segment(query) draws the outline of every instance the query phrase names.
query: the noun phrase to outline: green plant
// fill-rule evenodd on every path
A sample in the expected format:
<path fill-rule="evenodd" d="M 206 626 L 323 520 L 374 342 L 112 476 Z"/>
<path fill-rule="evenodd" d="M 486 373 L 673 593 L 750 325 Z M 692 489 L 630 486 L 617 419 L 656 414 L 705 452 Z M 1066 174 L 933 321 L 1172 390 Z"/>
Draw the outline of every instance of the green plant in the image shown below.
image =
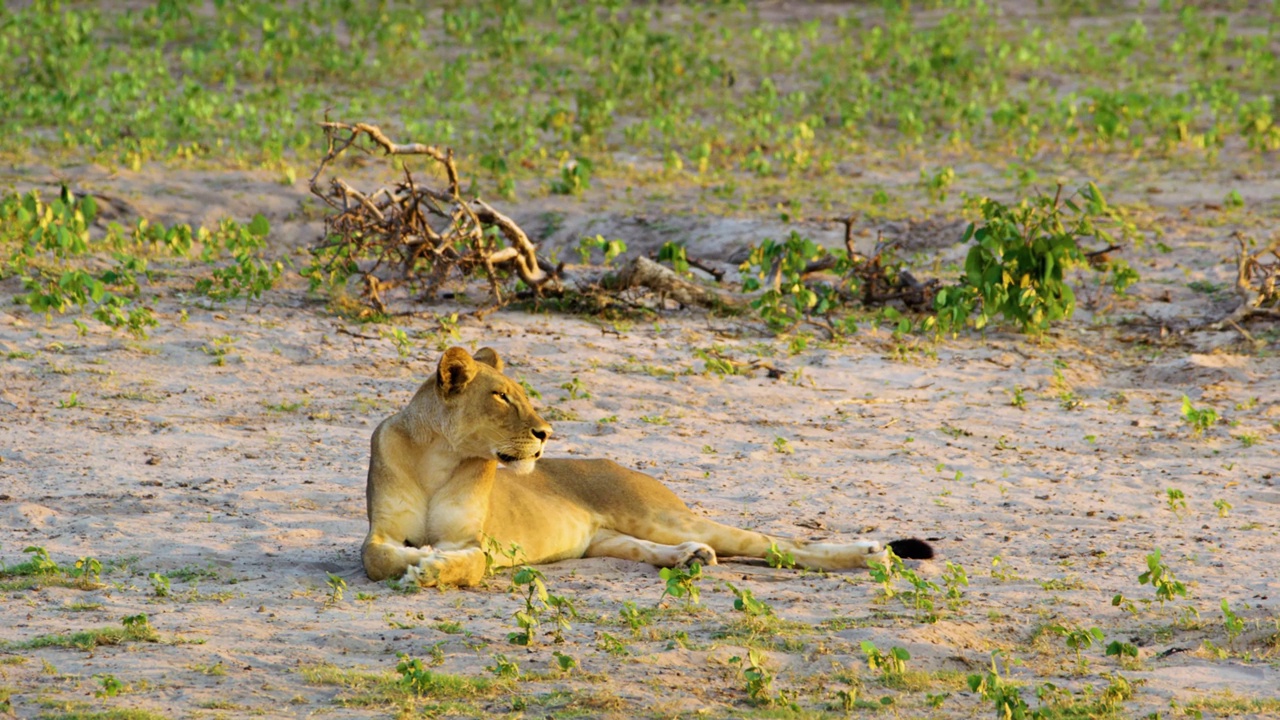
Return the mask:
<path fill-rule="evenodd" d="M 404 358 L 408 357 L 413 351 L 413 342 L 401 328 L 392 328 L 379 330 L 381 334 L 395 345 L 399 357 Z"/>
<path fill-rule="evenodd" d="M 1191 428 L 1194 436 L 1199 436 L 1218 422 L 1218 415 L 1213 409 L 1209 408 L 1198 409 L 1193 406 L 1189 398 L 1185 394 L 1182 398 L 1181 413 L 1184 420 Z"/>
<path fill-rule="evenodd" d="M 1228 516 L 1229 512 L 1233 507 L 1231 503 L 1222 498 L 1214 500 L 1213 507 L 1217 510 L 1219 517 L 1224 518 Z"/>
<path fill-rule="evenodd" d="M 625 601 L 619 611 L 619 614 L 623 621 L 629 626 L 633 633 L 638 633 L 639 629 L 649 624 L 650 618 L 650 614 L 640 609 L 634 601 Z"/>
<path fill-rule="evenodd" d="M 558 651 L 554 651 L 552 655 L 556 658 L 556 663 L 562 673 L 568 673 L 577 668 L 578 664 L 577 660 L 568 654 Z"/>
<path fill-rule="evenodd" d="M 591 394 L 585 390 L 584 386 L 576 376 L 569 381 L 564 383 L 560 387 L 568 391 L 570 399 L 574 400 L 579 399 L 587 399 L 591 398 Z"/>
<path fill-rule="evenodd" d="M 786 438 L 779 436 L 773 440 L 773 448 L 775 452 L 782 454 L 794 454 L 794 449 Z"/>
<path fill-rule="evenodd" d="M 772 690 L 773 676 L 764 665 L 766 658 L 763 652 L 755 649 L 749 649 L 745 659 L 739 656 L 732 657 L 728 662 L 741 665 L 743 677 L 746 681 L 746 690 L 752 704 L 762 706 L 768 706 L 780 699 Z"/>
<path fill-rule="evenodd" d="M 526 565 L 515 571 L 512 577 L 512 589 L 522 593 L 524 607 L 516 611 L 513 616 L 520 631 L 508 633 L 508 641 L 515 644 L 530 646 L 536 642 L 536 629 L 541 623 L 544 615 L 552 613 L 552 642 L 560 643 L 564 642 L 564 632 L 571 628 L 570 620 L 577 616 L 574 604 L 569 598 L 552 594 L 547 589 L 544 575 L 536 569 Z"/>
<path fill-rule="evenodd" d="M 600 632 L 598 638 L 598 647 L 602 650 L 610 654 L 620 656 L 625 656 L 630 654 L 627 644 L 621 639 L 607 632 Z"/>
<path fill-rule="evenodd" d="M 572 159 L 567 159 L 561 163 L 558 179 L 552 181 L 550 188 L 553 194 L 580 196 L 589 187 L 594 166 L 589 159 L 582 157 L 577 157 Z"/>
<path fill-rule="evenodd" d="M 405 653 L 397 653 L 398 662 L 396 666 L 396 671 L 399 675 L 398 684 L 419 696 L 429 696 L 438 684 L 436 675 L 426 668 L 422 660 L 414 658 Z"/>
<path fill-rule="evenodd" d="M 1075 306 L 1075 294 L 1065 280 L 1065 271 L 1085 260 L 1079 241 L 1093 236 L 1106 243 L 1114 239 L 1101 225 L 1118 222 L 1124 232 L 1132 231 L 1106 202 L 1097 186 L 1091 183 L 1077 191 L 1082 203 L 1071 197 L 1062 199 L 1062 186 L 1052 198 L 1041 194 L 1010 207 L 986 197 L 976 202 L 984 223 L 968 227 L 962 241 L 972 243 L 959 284 L 939 290 L 934 300 L 939 324 L 945 331 L 971 321 L 974 327 L 981 330 L 997 314 L 1019 326 L 1023 332 L 1039 334 L 1055 321 L 1072 316 Z"/>
<path fill-rule="evenodd" d="M 153 572 L 148 575 L 155 597 L 168 597 L 171 593 L 171 582 L 169 578 L 161 573 Z"/>
<path fill-rule="evenodd" d="M 1006 677 L 1001 676 L 997 662 L 998 653 L 992 653 L 991 670 L 982 674 L 971 674 L 966 678 L 969 689 L 994 704 L 997 717 L 1007 720 L 1021 720 L 1032 717 L 1031 709 L 1023 698 L 1017 686 L 1006 679 L 1009 672 L 1008 661 L 1006 660 Z"/>
<path fill-rule="evenodd" d="M 196 292 L 218 301 L 225 301 L 245 296 L 247 304 L 272 288 L 283 270 L 283 265 L 280 261 L 271 262 L 261 258 L 260 254 L 270 230 L 270 225 L 264 216 L 257 214 L 247 227 L 230 220 L 224 220 L 216 231 L 212 233 L 202 230 L 200 239 L 204 245 L 202 259 L 206 262 L 213 262 L 224 249 L 231 254 L 232 265 L 215 269 L 210 277 L 197 280 L 195 287 Z"/>
<path fill-rule="evenodd" d="M 1123 662 L 1127 658 L 1134 661 L 1139 655 L 1138 648 L 1132 644 L 1117 640 L 1108 644 L 1105 651 L 1107 657 L 1115 657 Z"/>
<path fill-rule="evenodd" d="M 5 569 L 10 574 L 54 575 L 62 573 L 62 569 L 57 562 L 53 561 L 44 547 L 40 546 L 29 546 L 23 549 L 24 554 L 30 554 L 31 558 L 18 567 Z"/>
<path fill-rule="evenodd" d="M 97 586 L 100 582 L 102 569 L 102 565 L 100 561 L 95 558 L 86 556 L 78 559 L 75 564 L 71 575 L 77 579 L 77 584 L 83 589 L 90 589 Z"/>
<path fill-rule="evenodd" d="M 61 409 L 68 409 L 82 406 L 81 403 L 76 392 L 71 392 L 66 400 L 58 400 L 58 407 Z"/>
<path fill-rule="evenodd" d="M 700 590 L 697 584 L 703 577 L 701 563 L 694 562 L 687 567 L 662 568 L 659 572 L 659 576 L 665 583 L 664 591 L 659 601 L 669 595 L 676 598 L 686 598 L 687 604 L 698 604 L 700 600 Z"/>
<path fill-rule="evenodd" d="M 1188 597 L 1188 591 L 1184 583 L 1177 580 L 1173 573 L 1162 561 L 1160 548 L 1158 548 L 1146 556 L 1147 571 L 1140 574 L 1138 578 L 1139 583 L 1144 585 L 1149 584 L 1155 589 L 1156 599 L 1162 604 L 1177 597 Z"/>
<path fill-rule="evenodd" d="M 803 277 L 810 264 L 826 255 L 826 250 L 809 239 L 793 231 L 782 243 L 767 239 L 760 245 L 753 248 L 748 258 L 740 267 L 743 277 L 743 292 L 761 291 L 759 296 L 751 301 L 751 305 L 770 328 L 778 332 L 788 329 L 807 317 L 826 315 L 841 303 L 834 288 L 813 288 L 804 282 Z M 847 255 L 838 255 L 833 271 L 840 275 L 851 267 Z"/>
<path fill-rule="evenodd" d="M 911 659 L 909 652 L 903 648 L 895 646 L 886 652 L 879 650 L 875 644 L 870 641 L 862 641 L 860 645 L 862 652 L 866 658 L 869 670 L 880 672 L 883 680 L 886 685 L 900 684 L 906 671 L 907 661 Z"/>
<path fill-rule="evenodd" d="M 773 615 L 773 610 L 766 602 L 756 599 L 749 589 L 741 589 L 727 582 L 725 584 L 735 596 L 734 609 L 752 617 L 765 617 Z"/>
<path fill-rule="evenodd" d="M 1011 394 L 1010 404 L 1021 409 L 1026 407 L 1026 401 L 1023 388 L 1015 386 Z"/>
<path fill-rule="evenodd" d="M 508 642 L 529 646 L 533 645 L 536 639 L 535 630 L 539 623 L 539 619 L 547 605 L 547 594 L 543 573 L 529 566 L 523 566 L 514 572 L 512 580 L 514 589 L 524 585 L 523 598 L 524 608 L 516 611 L 513 616 L 520 630 L 508 634 Z"/>
<path fill-rule="evenodd" d="M 100 674 L 93 676 L 99 681 L 100 687 L 93 692 L 95 696 L 101 698 L 106 698 L 115 697 L 125 690 L 126 686 L 112 674 Z"/>
<path fill-rule="evenodd" d="M 1228 639 L 1228 644 L 1234 643 L 1235 639 L 1241 635 L 1245 628 L 1244 620 L 1238 616 L 1235 612 L 1230 609 L 1228 600 L 1224 598 L 1221 602 L 1220 605 L 1223 616 L 1223 623 Z"/>
<path fill-rule="evenodd" d="M 770 544 L 766 552 L 765 557 L 766 562 L 770 567 L 777 568 L 794 568 L 796 565 L 795 556 L 789 551 L 784 551 L 780 550 L 775 542 Z"/>
<path fill-rule="evenodd" d="M 949 605 L 954 610 L 964 603 L 964 589 L 969 586 L 967 571 L 960 565 L 947 560 L 942 577 L 944 585 L 947 589 L 946 596 Z"/>
<path fill-rule="evenodd" d="M 329 595 L 327 603 L 331 605 L 335 605 L 342 601 L 347 585 L 346 581 L 341 577 L 328 571 L 326 583 L 329 588 Z"/>
<path fill-rule="evenodd" d="M 923 167 L 920 172 L 920 184 L 932 202 L 938 203 L 946 201 L 948 188 L 952 185 L 955 179 L 955 172 L 952 167 L 944 166 L 930 174 Z"/>
<path fill-rule="evenodd" d="M 610 264 L 616 258 L 627 251 L 627 244 L 621 239 L 607 240 L 600 234 L 592 238 L 580 238 L 578 251 L 583 265 L 589 262 L 592 249 L 598 249 L 603 253 L 605 264 Z"/>
<path fill-rule="evenodd" d="M 690 264 L 688 260 L 686 248 L 681 244 L 669 241 L 666 241 L 659 249 L 657 256 L 658 262 L 666 262 L 678 275 L 687 275 L 690 271 Z"/>
<path fill-rule="evenodd" d="M 1075 651 L 1077 668 L 1081 673 L 1087 669 L 1087 662 L 1083 657 L 1083 650 L 1091 648 L 1095 643 L 1101 644 L 1104 639 L 1103 631 L 1098 627 L 1084 628 L 1061 624 L 1055 624 L 1048 627 L 1047 630 L 1063 637 L 1067 647 Z"/>
<path fill-rule="evenodd" d="M 520 674 L 520 670 L 516 662 L 510 659 L 505 654 L 493 654 L 494 664 L 485 668 L 498 677 L 506 679 L 513 679 L 518 678 Z"/>
<path fill-rule="evenodd" d="M 1166 504 L 1170 511 L 1181 518 L 1186 513 L 1188 508 L 1184 493 L 1180 489 L 1172 488 L 1166 488 Z"/>

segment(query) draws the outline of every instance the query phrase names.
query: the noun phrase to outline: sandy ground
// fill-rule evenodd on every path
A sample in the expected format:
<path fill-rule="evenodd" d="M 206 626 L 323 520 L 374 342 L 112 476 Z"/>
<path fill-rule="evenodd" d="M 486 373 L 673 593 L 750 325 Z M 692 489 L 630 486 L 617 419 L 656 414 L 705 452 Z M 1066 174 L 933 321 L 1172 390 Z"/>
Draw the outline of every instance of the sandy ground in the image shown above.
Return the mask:
<path fill-rule="evenodd" d="M 1118 671 L 1138 687 L 1119 713 L 1133 717 L 1198 701 L 1277 715 L 1280 530 L 1280 364 L 1273 344 L 1248 345 L 1229 332 L 1160 340 L 1159 328 L 1218 313 L 1224 300 L 1188 290 L 1190 280 L 1230 281 L 1228 230 L 1190 226 L 1164 238 L 1174 252 L 1139 251 L 1144 282 L 1103 316 L 1084 311 L 1040 342 L 1001 332 L 932 343 L 869 328 L 836 346 L 813 342 L 800 354 L 736 321 L 674 311 L 656 320 L 615 325 L 562 316 L 503 311 L 480 321 L 463 315 L 455 338 L 427 319 L 405 319 L 414 350 L 405 358 L 376 329 L 332 317 L 293 279 L 261 305 L 210 306 L 177 292 L 163 292 L 154 305 L 162 323 L 142 342 L 94 324 L 80 337 L 69 316 L 46 320 L 7 302 L 0 310 L 0 562 L 16 566 L 27 546 L 43 546 L 60 565 L 93 555 L 105 565 L 101 586 L 0 590 L 0 683 L 18 717 L 135 708 L 173 717 L 357 717 L 394 715 L 396 702 L 371 696 L 369 677 L 336 671 L 394 672 L 398 652 L 425 659 L 435 672 L 489 678 L 494 654 L 506 654 L 525 674 L 516 684 L 460 697 L 427 696 L 418 707 L 440 715 L 739 716 L 753 712 L 735 657 L 762 646 L 775 686 L 810 711 L 839 706 L 838 691 L 860 684 L 863 698 L 895 697 L 899 717 L 988 715 L 992 706 L 964 687 L 964 675 L 988 669 L 992 651 L 1004 650 L 1027 698 L 1046 680 L 1078 692 Z M 365 579 L 359 565 L 369 435 L 376 424 L 406 402 L 448 344 L 496 347 L 555 424 L 551 455 L 602 456 L 656 475 L 705 516 L 771 533 L 804 537 L 929 537 L 941 555 L 915 569 L 940 585 L 947 560 L 969 571 L 964 603 L 925 623 L 861 572 L 811 574 L 733 563 L 706 569 L 700 609 L 666 598 L 655 568 L 606 558 L 543 567 L 551 592 L 572 597 L 580 614 L 562 646 L 545 639 L 529 650 L 507 643 L 520 602 L 501 575 L 482 588 L 405 594 Z M 145 612 L 162 640 L 94 648 L 30 647 L 38 636 L 111 626 Z M 1061 638 L 1036 633 L 1053 622 L 1093 628 L 1140 649 L 1140 663 L 1124 669 L 1095 645 L 1082 672 Z M 863 640 L 909 650 L 911 669 L 929 672 L 915 689 L 882 688 L 858 647 Z M 745 639 L 726 581 L 751 590 L 788 624 L 752 640 Z M 1155 547 L 1191 595 L 1162 605 L 1138 579 Z M 281 237 L 305 237 L 307 227 L 283 222 L 293 190 L 262 182 L 233 208 L 274 207 Z M 761 357 L 783 371 L 783 377 L 708 375 L 697 348 L 745 362 Z M 1223 421 L 1197 438 L 1180 415 L 1182 396 L 1220 413 Z M 635 633 L 618 616 L 626 601 L 661 610 Z M 1244 635 L 1229 644 L 1218 605 L 1224 598 L 1245 621 Z M 116 697 L 94 697 L 106 673 L 127 685 Z M 565 676 L 554 670 L 557 650 L 575 657 L 580 668 Z M 170 594 L 157 597 L 150 573 L 171 576 Z M 327 574 L 345 579 L 344 597 L 333 600 Z M 1136 615 L 1111 605 L 1117 592 L 1136 602 Z M 607 653 L 605 633 L 626 643 L 627 654 Z M 573 400 L 562 386 L 576 378 L 587 395 Z M 1170 507 L 1170 488 L 1184 493 L 1186 509 Z M 926 704 L 925 693 L 950 693 L 937 709 Z M 210 214 L 224 207 L 186 197 Z M 9 279 L 0 288 L 7 299 L 20 287 Z"/>

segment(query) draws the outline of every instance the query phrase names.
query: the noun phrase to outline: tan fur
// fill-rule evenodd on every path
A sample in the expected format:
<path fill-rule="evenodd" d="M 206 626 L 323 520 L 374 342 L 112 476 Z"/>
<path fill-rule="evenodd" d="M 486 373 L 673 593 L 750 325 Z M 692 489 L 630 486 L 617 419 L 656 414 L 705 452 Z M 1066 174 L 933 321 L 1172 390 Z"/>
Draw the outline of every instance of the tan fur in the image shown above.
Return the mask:
<path fill-rule="evenodd" d="M 369 531 L 362 548 L 363 567 L 373 581 L 408 575 L 422 584 L 474 585 L 482 579 L 486 570 L 485 541 L 491 537 L 504 550 L 517 543 L 522 552 L 514 561 L 537 564 L 578 557 L 609 556 L 673 567 L 695 561 L 714 565 L 718 556 L 764 557 L 771 544 L 793 555 L 799 567 L 829 570 L 865 567 L 869 560 L 884 560 L 885 552 L 880 542 L 865 540 L 839 544 L 811 544 L 737 529 L 695 516 L 681 500 L 655 479 L 607 460 L 541 459 L 551 427 L 536 414 L 521 386 L 502 375 L 502 362 L 491 348 L 480 349 L 474 357 L 456 346 L 445 353 L 434 376 L 422 384 L 408 406 L 379 425 L 373 434 L 367 488 Z"/>

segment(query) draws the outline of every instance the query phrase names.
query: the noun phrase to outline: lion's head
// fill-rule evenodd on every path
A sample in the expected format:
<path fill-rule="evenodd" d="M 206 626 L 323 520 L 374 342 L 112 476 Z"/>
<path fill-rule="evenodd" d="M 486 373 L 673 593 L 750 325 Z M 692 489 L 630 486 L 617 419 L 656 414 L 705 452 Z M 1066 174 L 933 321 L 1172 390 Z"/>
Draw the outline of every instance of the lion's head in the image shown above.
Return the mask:
<path fill-rule="evenodd" d="M 435 387 L 441 412 L 438 419 L 442 431 L 457 451 L 467 456 L 497 459 L 513 472 L 524 473 L 532 470 L 537 459 L 541 457 L 552 428 L 534 410 L 523 388 L 502 374 L 503 362 L 492 348 L 481 348 L 474 357 L 461 347 L 452 347 L 444 353 L 437 368 Z"/>

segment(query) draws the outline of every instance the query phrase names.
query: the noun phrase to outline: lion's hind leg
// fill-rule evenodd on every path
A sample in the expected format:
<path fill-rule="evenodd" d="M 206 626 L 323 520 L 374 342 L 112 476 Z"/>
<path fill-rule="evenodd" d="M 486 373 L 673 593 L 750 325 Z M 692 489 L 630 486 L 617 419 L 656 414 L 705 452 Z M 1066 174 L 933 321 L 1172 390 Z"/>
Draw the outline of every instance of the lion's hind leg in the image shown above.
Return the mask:
<path fill-rule="evenodd" d="M 651 541 L 670 542 L 691 541 L 708 545 L 721 557 L 765 558 L 774 546 L 781 554 L 790 554 L 798 567 L 816 570 L 841 570 L 867 567 L 871 562 L 883 563 L 887 558 L 886 545 L 876 540 L 860 539 L 837 543 L 828 542 L 812 543 L 807 541 L 776 537 L 741 529 L 696 516 L 680 514 L 680 516 L 668 517 L 639 533 Z M 923 549 L 904 545 L 905 557 L 923 557 Z M 927 549 L 927 543 L 913 541 Z"/>
<path fill-rule="evenodd" d="M 662 544 L 638 538 L 611 530 L 600 530 L 593 536 L 584 557 L 613 557 L 647 563 L 660 567 L 677 567 L 697 563 L 703 565 L 717 565 L 716 553 L 712 547 L 701 542 L 687 541 L 676 544 Z"/>

